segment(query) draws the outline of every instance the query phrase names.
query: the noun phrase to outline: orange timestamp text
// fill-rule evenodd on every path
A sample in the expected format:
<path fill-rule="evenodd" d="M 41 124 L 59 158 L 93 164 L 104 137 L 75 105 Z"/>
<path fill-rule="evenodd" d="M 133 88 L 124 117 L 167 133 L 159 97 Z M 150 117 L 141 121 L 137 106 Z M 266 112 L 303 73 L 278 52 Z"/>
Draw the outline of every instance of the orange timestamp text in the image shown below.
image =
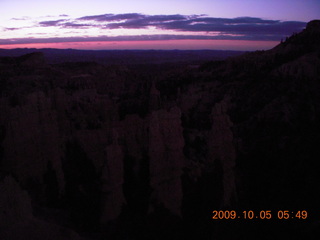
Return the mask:
<path fill-rule="evenodd" d="M 212 213 L 212 219 L 217 220 L 229 219 L 233 220 L 240 219 L 248 219 L 250 220 L 255 219 L 260 220 L 278 219 L 282 220 L 297 219 L 302 219 L 304 220 L 308 218 L 308 212 L 305 210 L 292 211 L 288 210 L 281 210 L 275 211 L 267 210 L 255 211 L 251 210 L 247 211 L 225 210 L 214 210 Z"/>

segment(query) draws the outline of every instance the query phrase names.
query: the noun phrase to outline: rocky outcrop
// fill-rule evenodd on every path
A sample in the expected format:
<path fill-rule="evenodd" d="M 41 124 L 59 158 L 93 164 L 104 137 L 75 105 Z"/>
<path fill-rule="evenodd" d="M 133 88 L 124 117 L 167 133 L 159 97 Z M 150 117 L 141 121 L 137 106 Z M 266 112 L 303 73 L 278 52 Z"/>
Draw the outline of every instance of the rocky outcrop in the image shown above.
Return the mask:
<path fill-rule="evenodd" d="M 37 239 L 60 240 L 65 240 L 69 239 L 74 240 L 81 240 L 80 236 L 71 230 L 39 219 L 33 216 L 33 212 L 31 204 L 31 200 L 27 192 L 22 190 L 17 182 L 11 176 L 7 176 L 0 181 L 0 203 L 1 207 L 0 216 L 0 238 L 4 240 L 18 240 Z"/>
<path fill-rule="evenodd" d="M 1 117 L 6 131 L 6 135 L 2 143 L 4 148 L 2 165 L 2 169 L 15 175 L 25 188 L 28 185 L 38 188 L 29 191 L 34 191 L 35 197 L 40 199 L 44 199 L 45 192 L 43 180 L 44 174 L 47 170 L 49 162 L 56 174 L 60 192 L 62 194 L 64 187 L 64 180 L 61 163 L 61 158 L 63 154 L 61 146 L 61 137 L 57 120 L 57 113 L 52 107 L 51 99 L 41 91 L 34 92 L 25 96 L 25 100 L 22 105 L 9 108 L 8 98 L 2 100 L 7 104 L 3 104 L 0 112 L 7 113 Z"/>
<path fill-rule="evenodd" d="M 308 21 L 306 28 L 307 31 L 319 32 L 320 30 L 320 20 L 314 20 L 309 22 Z"/>

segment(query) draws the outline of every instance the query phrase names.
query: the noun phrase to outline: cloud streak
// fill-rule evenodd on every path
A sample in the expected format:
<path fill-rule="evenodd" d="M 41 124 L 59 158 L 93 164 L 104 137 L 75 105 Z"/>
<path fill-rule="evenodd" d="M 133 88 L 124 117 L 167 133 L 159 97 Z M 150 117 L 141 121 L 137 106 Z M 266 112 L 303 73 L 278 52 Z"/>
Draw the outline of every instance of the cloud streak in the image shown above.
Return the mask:
<path fill-rule="evenodd" d="M 117 29 L 155 29 L 159 31 L 163 31 L 164 34 L 150 34 L 130 36 L 126 35 L 120 36 L 80 37 L 28 38 L 0 39 L 0 44 L 36 43 L 63 42 L 110 41 L 131 41 L 154 40 L 175 40 L 184 39 L 197 40 L 211 39 L 224 40 L 242 40 L 265 41 L 277 41 L 295 32 L 299 32 L 306 26 L 306 22 L 292 21 L 268 20 L 260 18 L 249 17 L 227 18 L 216 18 L 203 15 L 182 15 L 178 14 L 172 15 L 148 15 L 137 13 L 127 13 L 123 14 L 107 14 L 86 16 L 75 18 L 61 19 L 61 17 L 70 17 L 66 15 L 61 15 L 56 19 L 48 21 L 41 21 L 37 23 L 37 27 L 43 27 L 63 29 L 87 29 L 96 28 L 102 31 L 106 30 L 111 31 Z M 6 28 L 5 31 L 12 31 L 22 29 L 20 28 Z"/>
<path fill-rule="evenodd" d="M 42 27 L 46 27 L 59 26 L 61 22 L 62 22 L 66 21 L 64 19 L 60 19 L 60 20 L 47 21 L 43 21 L 39 22 L 40 26 Z"/>

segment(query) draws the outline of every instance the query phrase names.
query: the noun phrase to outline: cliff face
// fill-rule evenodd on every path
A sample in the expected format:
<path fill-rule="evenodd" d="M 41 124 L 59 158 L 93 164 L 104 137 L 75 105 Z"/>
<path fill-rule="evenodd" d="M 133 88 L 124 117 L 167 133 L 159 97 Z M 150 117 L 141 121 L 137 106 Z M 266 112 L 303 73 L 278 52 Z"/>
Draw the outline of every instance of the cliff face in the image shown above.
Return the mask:
<path fill-rule="evenodd" d="M 94 238 L 100 237 L 141 238 L 149 239 L 158 236 L 195 236 L 205 230 L 208 235 L 219 234 L 219 227 L 213 229 L 207 220 L 214 209 L 246 209 L 287 208 L 316 210 L 316 205 L 319 200 L 317 156 L 319 156 L 320 89 L 319 20 L 308 24 L 303 32 L 292 36 L 272 50 L 249 53 L 223 61 L 207 63 L 199 68 L 189 68 L 165 70 L 156 78 L 139 70 L 134 70 L 121 66 L 104 66 L 93 63 L 72 63 L 52 65 L 45 64 L 43 54 L 37 53 L 16 58 L 0 58 L 0 188 L 0 203 L 8 210 L 0 213 L 0 225 L 12 226 L 0 232 L 5 239 L 22 239 L 14 233 L 21 229 L 29 239 L 37 237 L 38 232 L 43 232 L 42 238 L 63 239 L 81 239 L 75 231 Z"/>
<path fill-rule="evenodd" d="M 222 167 L 223 175 L 223 189 L 222 206 L 227 207 L 232 206 L 231 201 L 236 201 L 236 179 L 235 175 L 236 159 L 236 149 L 234 145 L 234 138 L 232 130 L 233 123 L 231 122 L 230 118 L 227 113 L 227 101 L 223 100 L 220 102 L 215 104 L 212 110 L 211 117 L 212 115 L 212 129 L 208 140 L 209 156 L 208 161 L 219 161 Z"/>
<path fill-rule="evenodd" d="M 112 137 L 112 143 L 105 148 L 106 155 L 104 165 L 102 171 L 101 177 L 102 185 L 101 189 L 102 195 L 102 206 L 101 213 L 102 211 L 101 222 L 103 224 L 105 224 L 112 220 L 116 219 L 121 213 L 122 207 L 125 203 L 125 198 L 123 193 L 122 186 L 124 183 L 124 175 L 123 160 L 124 156 L 123 151 L 120 146 L 118 142 L 118 135 L 116 131 L 114 131 Z"/>

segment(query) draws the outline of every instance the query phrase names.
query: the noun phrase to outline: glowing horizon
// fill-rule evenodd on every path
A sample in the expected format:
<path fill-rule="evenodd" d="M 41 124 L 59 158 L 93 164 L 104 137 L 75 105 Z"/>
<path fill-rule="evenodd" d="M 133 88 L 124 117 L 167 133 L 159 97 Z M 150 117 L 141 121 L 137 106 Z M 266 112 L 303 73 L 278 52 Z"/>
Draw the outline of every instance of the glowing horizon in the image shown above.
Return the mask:
<path fill-rule="evenodd" d="M 155 41 L 135 41 L 101 42 L 77 42 L 55 43 L 34 43 L 24 44 L 4 45 L 0 45 L 0 48 L 4 49 L 27 48 L 43 49 L 44 48 L 69 49 L 90 50 L 153 50 L 169 50 L 173 49 L 182 50 L 230 50 L 249 51 L 253 51 L 257 49 L 263 50 L 267 50 L 272 48 L 276 46 L 279 42 L 275 41 L 256 41 L 234 40 L 165 40 L 159 41 L 153 40 Z"/>

